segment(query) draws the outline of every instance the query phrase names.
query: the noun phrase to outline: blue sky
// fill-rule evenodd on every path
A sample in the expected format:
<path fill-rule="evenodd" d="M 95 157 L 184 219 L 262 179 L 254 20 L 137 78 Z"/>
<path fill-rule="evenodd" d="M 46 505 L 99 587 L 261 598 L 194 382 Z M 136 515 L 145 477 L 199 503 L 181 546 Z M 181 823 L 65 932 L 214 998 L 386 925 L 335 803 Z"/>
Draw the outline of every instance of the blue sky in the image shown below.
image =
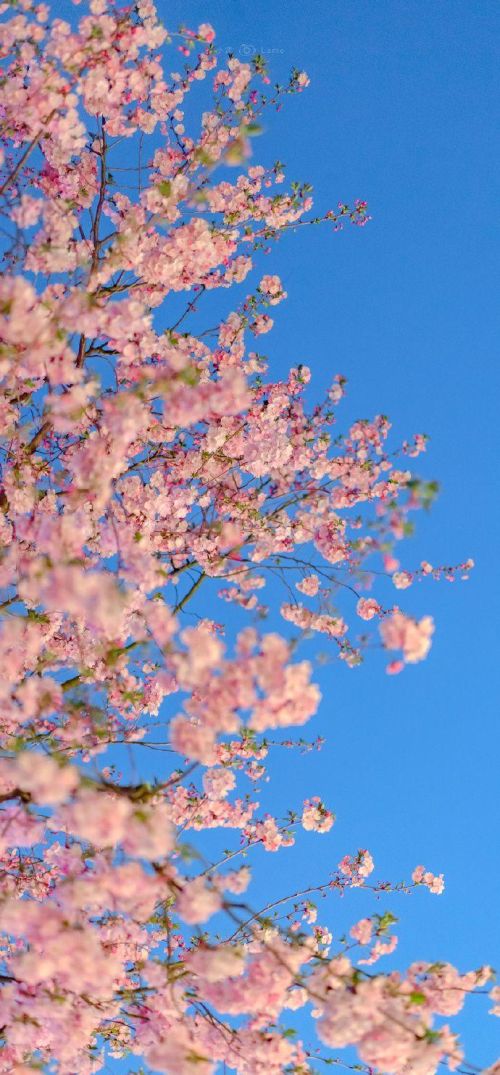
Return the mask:
<path fill-rule="evenodd" d="M 447 959 L 464 969 L 499 960 L 497 824 L 498 816 L 498 490 L 497 403 L 500 396 L 498 290 L 499 249 L 497 112 L 500 9 L 494 1 L 314 0 L 308 6 L 295 0 L 170 0 L 159 8 L 168 26 L 212 21 L 221 50 L 231 49 L 241 58 L 258 49 L 267 56 L 273 77 L 284 79 L 292 64 L 309 72 L 311 87 L 265 121 L 265 135 L 254 142 L 254 163 L 285 160 L 289 178 L 313 182 L 317 211 L 359 197 L 367 199 L 373 219 L 367 227 L 336 235 L 324 228 L 303 229 L 282 239 L 266 260 L 266 271 L 280 273 L 290 298 L 274 312 L 275 329 L 264 341 L 276 377 L 301 360 L 311 366 L 318 395 L 337 370 L 347 375 L 349 396 L 340 413 L 340 423 L 382 412 L 392 417 L 395 439 L 423 430 L 432 438 L 418 472 L 441 483 L 441 494 L 430 515 L 417 517 L 417 536 L 403 545 L 406 564 L 459 562 L 471 555 L 478 565 L 467 583 L 424 583 L 406 592 L 408 610 L 433 613 L 436 623 L 435 641 L 427 662 L 388 678 L 377 655 L 354 672 L 332 663 L 319 670 L 324 698 L 320 714 L 307 730 L 329 738 L 322 754 L 279 753 L 267 802 L 278 810 L 290 804 L 290 786 L 297 786 L 300 796 L 319 792 L 339 818 L 330 835 L 304 837 L 293 851 L 258 858 L 272 891 L 291 891 L 305 879 L 322 879 L 346 851 L 370 847 L 382 877 L 403 878 L 418 862 L 445 874 L 446 892 L 440 899 L 419 891 L 409 899 L 389 898 L 382 904 L 400 915 L 398 965 L 418 958 Z M 499 1028 L 480 997 L 471 1000 L 460 1022 L 469 1059 L 479 1066 L 493 1061 Z M 355 893 L 349 900 L 321 906 L 321 916 L 335 931 L 368 909 Z"/>

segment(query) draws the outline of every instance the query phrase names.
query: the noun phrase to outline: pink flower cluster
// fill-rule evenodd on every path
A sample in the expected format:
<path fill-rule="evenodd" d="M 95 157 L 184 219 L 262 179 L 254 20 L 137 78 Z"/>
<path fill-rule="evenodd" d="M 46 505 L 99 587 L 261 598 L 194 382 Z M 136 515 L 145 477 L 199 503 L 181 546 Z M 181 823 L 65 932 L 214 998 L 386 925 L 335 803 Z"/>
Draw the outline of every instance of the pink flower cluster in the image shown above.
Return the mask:
<path fill-rule="evenodd" d="M 317 796 L 304 802 L 304 806 L 302 814 L 302 826 L 307 831 L 315 831 L 320 833 L 324 833 L 330 830 L 335 820 L 334 814 L 329 810 L 325 806 Z"/>
<path fill-rule="evenodd" d="M 429 891 L 435 894 L 441 894 L 445 888 L 443 874 L 435 875 L 428 871 L 422 866 L 417 866 L 412 874 L 412 880 L 417 885 L 423 885 L 427 887 Z"/>
<path fill-rule="evenodd" d="M 349 884 L 353 887 L 358 887 L 364 884 L 364 880 L 374 871 L 374 864 L 373 859 L 369 851 L 361 849 L 357 852 L 356 856 L 350 856 L 346 855 L 339 864 L 339 871 L 349 879 Z"/>
<path fill-rule="evenodd" d="M 434 630 L 434 624 L 431 616 L 426 616 L 417 622 L 397 609 L 380 623 L 380 632 L 384 646 L 389 650 L 401 650 L 405 663 L 416 663 L 424 659 L 427 655 L 431 646 L 431 641 Z"/>

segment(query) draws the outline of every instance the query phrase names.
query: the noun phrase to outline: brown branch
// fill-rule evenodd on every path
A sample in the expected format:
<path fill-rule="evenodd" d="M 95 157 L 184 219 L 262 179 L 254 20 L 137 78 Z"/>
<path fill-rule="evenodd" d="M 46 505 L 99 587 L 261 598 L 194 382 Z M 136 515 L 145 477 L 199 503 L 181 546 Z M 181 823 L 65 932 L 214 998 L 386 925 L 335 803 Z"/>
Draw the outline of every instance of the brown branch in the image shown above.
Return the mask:
<path fill-rule="evenodd" d="M 0 794 L 0 803 L 7 802 L 18 798 L 24 804 L 31 802 L 31 797 L 30 793 L 16 787 L 9 791 Z"/>
<path fill-rule="evenodd" d="M 28 443 L 26 447 L 26 452 L 30 455 L 35 451 L 45 435 L 51 427 L 50 421 L 46 420 L 41 426 L 38 431 L 34 436 Z"/>
<path fill-rule="evenodd" d="M 11 174 L 4 182 L 0 189 L 0 196 L 3 195 L 10 185 L 14 182 L 26 161 L 39 143 L 45 132 L 44 126 L 42 127 L 36 136 L 28 145 Z M 52 117 L 54 114 L 54 110 L 49 116 L 45 122 L 47 123 Z"/>

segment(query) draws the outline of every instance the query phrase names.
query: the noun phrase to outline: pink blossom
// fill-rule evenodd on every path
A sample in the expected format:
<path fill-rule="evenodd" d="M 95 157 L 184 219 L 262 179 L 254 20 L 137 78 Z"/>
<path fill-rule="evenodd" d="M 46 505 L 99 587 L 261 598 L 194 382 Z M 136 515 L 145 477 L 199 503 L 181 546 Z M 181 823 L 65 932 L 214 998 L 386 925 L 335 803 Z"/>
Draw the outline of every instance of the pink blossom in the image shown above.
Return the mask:
<path fill-rule="evenodd" d="M 392 576 L 392 581 L 394 585 L 397 589 L 404 589 L 410 586 L 412 582 L 412 576 L 409 572 L 403 571 L 401 572 L 395 572 Z"/>
<path fill-rule="evenodd" d="M 215 31 L 209 23 L 201 23 L 198 28 L 198 35 L 200 38 L 208 43 L 212 43 L 215 38 Z"/>
<path fill-rule="evenodd" d="M 204 922 L 220 909 L 222 902 L 220 894 L 206 883 L 204 879 L 200 876 L 191 881 L 187 881 L 184 885 L 176 900 L 176 909 L 185 922 L 192 924 Z"/>
<path fill-rule="evenodd" d="M 193 686 L 202 682 L 210 671 L 219 661 L 222 655 L 224 647 L 218 638 L 209 629 L 202 625 L 197 628 L 186 628 L 181 635 L 182 640 L 188 648 L 190 659 L 179 666 L 178 678 L 183 686 Z"/>
<path fill-rule="evenodd" d="M 190 971 L 210 982 L 215 982 L 229 978 L 238 977 L 244 972 L 245 967 L 244 954 L 242 949 L 225 945 L 214 948 L 200 946 L 191 953 L 187 961 Z"/>
<path fill-rule="evenodd" d="M 236 782 L 234 774 L 231 770 L 224 768 L 212 768 L 205 773 L 203 777 L 203 786 L 205 791 L 209 798 L 218 799 L 225 798 L 234 787 Z"/>
<path fill-rule="evenodd" d="M 246 890 L 250 882 L 250 871 L 248 867 L 242 867 L 236 871 L 231 871 L 225 874 L 223 880 L 225 888 L 229 891 L 236 894 L 240 894 Z"/>
<path fill-rule="evenodd" d="M 369 943 L 373 932 L 373 921 L 369 918 L 362 918 L 349 930 L 351 936 L 361 944 L 365 945 Z"/>
<path fill-rule="evenodd" d="M 335 820 L 334 814 L 326 808 L 319 798 L 316 797 L 310 800 L 305 800 L 302 815 L 302 826 L 307 831 L 316 831 L 322 833 L 329 831 Z"/>
<path fill-rule="evenodd" d="M 409 663 L 415 663 L 425 658 L 431 646 L 431 638 L 434 631 L 433 619 L 429 616 L 424 617 L 418 622 L 408 617 L 398 610 L 380 623 L 380 632 L 384 644 L 387 649 L 402 649 L 405 661 Z"/>
<path fill-rule="evenodd" d="M 358 963 L 361 965 L 372 965 L 378 961 L 383 956 L 391 954 L 397 946 L 398 942 L 398 939 L 394 934 L 388 941 L 376 940 L 367 958 L 358 959 Z"/>
<path fill-rule="evenodd" d="M 14 759 L 11 765 L 12 779 L 15 784 L 31 794 L 35 801 L 42 804 L 54 805 L 61 803 L 74 792 L 79 782 L 78 770 L 72 766 L 59 766 L 51 756 L 24 751 Z"/>
<path fill-rule="evenodd" d="M 380 614 L 381 608 L 378 602 L 372 598 L 360 598 L 355 609 L 360 617 L 365 620 L 370 620 L 375 616 Z"/>
<path fill-rule="evenodd" d="M 352 886 L 357 887 L 361 886 L 366 878 L 374 871 L 374 864 L 373 859 L 369 851 L 362 849 L 353 857 L 346 855 L 339 864 L 339 871 L 348 877 Z"/>
<path fill-rule="evenodd" d="M 315 596 L 318 592 L 320 584 L 318 576 L 314 574 L 312 574 L 299 581 L 296 585 L 297 590 L 309 596 Z"/>
<path fill-rule="evenodd" d="M 268 302 L 272 305 L 274 305 L 286 298 L 286 293 L 283 289 L 281 281 L 279 277 L 275 275 L 265 275 L 261 280 L 259 284 L 259 290 L 265 295 Z"/>
<path fill-rule="evenodd" d="M 387 674 L 392 675 L 396 675 L 400 673 L 404 668 L 404 661 L 400 660 L 393 660 L 386 665 L 386 670 Z"/>
<path fill-rule="evenodd" d="M 126 797 L 111 796 L 89 788 L 82 788 L 75 797 L 74 802 L 65 806 L 61 806 L 50 822 L 52 829 L 66 831 L 82 839 L 101 846 L 113 846 L 120 842 L 126 835 L 133 812 L 133 806 Z"/>
<path fill-rule="evenodd" d="M 149 1065 L 157 1071 L 168 1073 L 172 1075 L 192 1075 L 194 1068 L 202 1075 L 210 1075 L 214 1070 L 214 1064 L 208 1055 L 203 1055 L 194 1034 L 189 1032 L 188 1028 L 182 1025 L 178 1026 L 174 1025 L 170 1026 L 164 1038 L 148 1046 L 145 1053 L 145 1058 Z"/>
<path fill-rule="evenodd" d="M 165 803 L 156 803 L 150 805 L 137 808 L 127 822 L 127 829 L 122 844 L 123 848 L 128 854 L 146 859 L 157 860 L 163 858 L 171 852 L 175 844 L 175 835 L 170 819 L 170 811 Z"/>
<path fill-rule="evenodd" d="M 423 884 L 434 894 L 441 894 L 445 888 L 443 874 L 435 875 L 428 871 L 422 866 L 417 866 L 412 874 L 412 879 L 416 885 Z"/>
<path fill-rule="evenodd" d="M 170 741 L 174 750 L 181 755 L 207 765 L 213 765 L 216 759 L 215 748 L 215 733 L 213 729 L 187 719 L 181 716 L 177 716 L 170 722 Z"/>

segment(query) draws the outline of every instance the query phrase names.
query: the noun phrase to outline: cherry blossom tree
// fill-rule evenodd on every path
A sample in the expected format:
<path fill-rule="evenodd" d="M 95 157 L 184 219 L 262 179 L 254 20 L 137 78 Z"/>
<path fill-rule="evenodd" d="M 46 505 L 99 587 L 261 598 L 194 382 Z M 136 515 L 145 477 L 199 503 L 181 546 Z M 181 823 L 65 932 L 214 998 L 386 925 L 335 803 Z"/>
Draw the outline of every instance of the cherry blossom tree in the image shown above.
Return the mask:
<path fill-rule="evenodd" d="M 315 713 L 321 700 L 310 662 L 298 653 L 303 642 L 321 633 L 336 658 L 354 668 L 373 645 L 386 649 L 390 674 L 424 659 L 432 643 L 433 618 L 415 619 L 405 589 L 424 577 L 466 575 L 473 563 L 402 570 L 394 548 L 410 529 L 412 512 L 431 501 L 435 489 L 408 468 L 425 447 L 425 437 L 390 445 L 390 422 L 380 415 L 338 434 L 335 422 L 346 380 L 336 375 L 324 401 L 309 403 L 310 370 L 300 365 L 283 381 L 273 381 L 259 339 L 273 327 L 269 310 L 287 297 L 278 275 L 254 273 L 283 231 L 307 225 L 364 225 L 368 207 L 360 201 L 313 216 L 309 186 L 287 183 L 283 164 L 261 168 L 249 151 L 263 112 L 308 86 L 307 74 L 294 69 L 287 84 L 272 86 L 261 57 L 245 64 L 230 56 L 220 66 L 211 25 L 167 32 L 150 0 L 126 6 L 95 0 L 66 20 L 30 0 L 1 4 L 1 181 L 3 275 L 0 282 L 1 472 L 1 920 L 2 940 L 0 1073 L 82 1075 L 116 1069 L 209 1075 L 222 1065 L 245 1075 L 310 1072 L 319 1061 L 341 1063 L 343 1047 L 356 1047 L 357 1070 L 429 1075 L 445 1060 L 451 1069 L 471 1071 L 449 1019 L 461 1010 L 466 994 L 489 989 L 490 967 L 460 972 L 448 963 L 415 962 L 404 972 L 379 970 L 378 961 L 397 946 L 392 914 L 365 916 L 337 943 L 318 921 L 314 894 L 443 888 L 443 878 L 418 865 L 407 882 L 376 881 L 370 851 L 352 848 L 322 882 L 256 907 L 251 888 L 252 848 L 275 852 L 292 844 L 298 827 L 325 834 L 336 820 L 319 797 L 293 803 L 286 818 L 263 815 L 253 794 L 273 757 Z M 299 1008 L 318 1036 L 314 1056 L 293 1032 Z M 234 830 L 232 846 L 215 857 L 207 830 Z M 236 287 L 232 312 L 214 313 L 218 289 Z M 283 631 L 266 629 L 266 586 Z M 372 587 L 381 572 L 395 591 L 389 605 Z M 211 102 L 193 121 L 192 90 Z M 124 750 L 130 763 L 126 775 L 118 770 Z"/>

